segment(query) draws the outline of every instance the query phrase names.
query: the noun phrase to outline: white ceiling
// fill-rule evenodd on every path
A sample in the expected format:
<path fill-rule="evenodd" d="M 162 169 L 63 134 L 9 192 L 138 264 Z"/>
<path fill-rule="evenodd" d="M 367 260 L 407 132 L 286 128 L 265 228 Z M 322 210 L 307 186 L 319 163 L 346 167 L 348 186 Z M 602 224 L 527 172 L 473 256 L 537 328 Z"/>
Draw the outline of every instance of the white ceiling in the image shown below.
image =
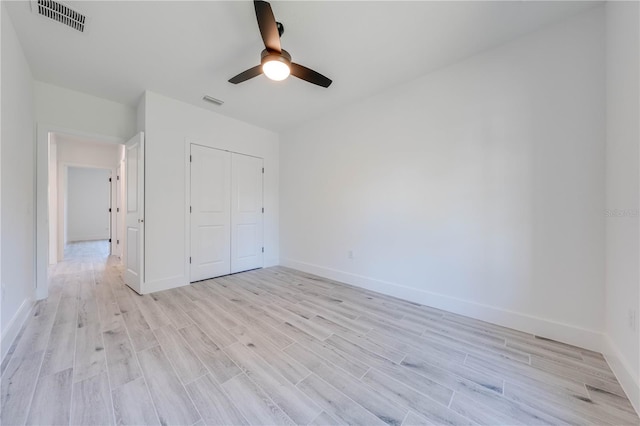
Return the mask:
<path fill-rule="evenodd" d="M 90 16 L 87 33 L 83 34 L 30 12 L 29 2 L 6 2 L 35 79 L 135 106 L 144 90 L 150 90 L 266 128 L 279 131 L 346 104 L 411 80 L 461 59 L 595 6 L 597 2 L 561 1 L 381 2 L 377 1 L 331 2 L 289 1 L 271 3 L 276 19 L 285 25 L 282 46 L 291 53 L 294 61 L 312 68 L 333 79 L 333 85 L 326 90 L 291 77 L 283 82 L 273 82 L 262 76 L 238 85 L 227 83 L 230 77 L 258 63 L 262 46 L 252 2 L 172 1 L 71 1 L 66 3 Z M 224 100 L 224 106 L 209 105 L 200 99 L 206 94 Z"/>

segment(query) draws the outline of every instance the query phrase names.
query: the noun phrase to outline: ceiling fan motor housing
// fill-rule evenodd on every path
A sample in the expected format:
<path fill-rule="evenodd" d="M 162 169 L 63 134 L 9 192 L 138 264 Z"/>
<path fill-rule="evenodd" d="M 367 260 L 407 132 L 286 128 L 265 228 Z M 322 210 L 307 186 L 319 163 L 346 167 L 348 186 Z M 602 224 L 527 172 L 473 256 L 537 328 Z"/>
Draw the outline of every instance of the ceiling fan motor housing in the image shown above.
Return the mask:
<path fill-rule="evenodd" d="M 261 63 L 263 66 L 266 62 L 273 61 L 277 61 L 285 63 L 289 67 L 291 67 L 291 55 L 287 51 L 283 49 L 279 52 L 267 49 L 264 49 L 261 53 Z"/>

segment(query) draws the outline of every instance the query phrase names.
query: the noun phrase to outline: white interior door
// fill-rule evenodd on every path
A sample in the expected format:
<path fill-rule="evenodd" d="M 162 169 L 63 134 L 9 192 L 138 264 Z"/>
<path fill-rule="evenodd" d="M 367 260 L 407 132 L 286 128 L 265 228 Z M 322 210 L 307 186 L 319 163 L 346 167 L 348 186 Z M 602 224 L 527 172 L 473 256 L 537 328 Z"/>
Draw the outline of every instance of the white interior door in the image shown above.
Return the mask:
<path fill-rule="evenodd" d="M 144 248 L 144 134 L 141 132 L 126 143 L 125 148 L 126 181 L 125 186 L 125 206 L 126 210 L 125 227 L 124 262 L 124 280 L 127 285 L 140 294 L 143 278 Z"/>
<path fill-rule="evenodd" d="M 231 200 L 231 272 L 234 273 L 262 267 L 263 263 L 263 160 L 259 158 L 233 153 L 232 157 Z"/>
<path fill-rule="evenodd" d="M 190 237 L 191 252 L 190 278 L 191 282 L 229 274 L 231 270 L 230 253 L 230 177 L 231 157 L 229 152 L 192 144 L 190 150 L 191 158 L 190 187 L 191 211 L 190 224 L 191 228 Z"/>

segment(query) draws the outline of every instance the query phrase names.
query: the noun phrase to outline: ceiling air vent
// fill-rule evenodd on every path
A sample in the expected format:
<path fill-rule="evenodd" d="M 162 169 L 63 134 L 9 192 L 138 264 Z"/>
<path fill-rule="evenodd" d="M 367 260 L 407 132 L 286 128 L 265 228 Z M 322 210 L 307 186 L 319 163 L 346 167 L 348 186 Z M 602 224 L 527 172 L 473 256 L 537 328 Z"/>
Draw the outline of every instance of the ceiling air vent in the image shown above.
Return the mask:
<path fill-rule="evenodd" d="M 224 101 L 214 98 L 208 95 L 204 95 L 202 99 L 207 102 L 209 102 L 220 106 L 221 105 L 225 102 Z"/>
<path fill-rule="evenodd" d="M 31 7 L 33 12 L 39 15 L 52 19 L 78 31 L 84 33 L 87 21 L 87 17 L 83 14 L 59 2 L 48 0 L 31 0 Z"/>

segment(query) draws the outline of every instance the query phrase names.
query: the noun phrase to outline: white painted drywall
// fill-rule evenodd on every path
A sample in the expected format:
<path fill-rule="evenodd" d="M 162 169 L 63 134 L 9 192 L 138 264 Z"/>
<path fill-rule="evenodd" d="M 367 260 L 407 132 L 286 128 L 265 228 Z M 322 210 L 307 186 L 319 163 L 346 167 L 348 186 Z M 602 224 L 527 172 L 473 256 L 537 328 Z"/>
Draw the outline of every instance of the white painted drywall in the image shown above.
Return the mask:
<path fill-rule="evenodd" d="M 111 170 L 79 167 L 68 167 L 67 172 L 67 203 L 66 207 L 67 217 L 67 241 L 71 242 L 108 239 L 110 235 L 110 216 L 109 211 L 111 199 L 110 185 Z"/>
<path fill-rule="evenodd" d="M 1 259 L 2 253 L 1 246 L 2 248 L 2 240 L 0 234 L 0 360 L 4 359 L 4 348 L 7 343 L 3 343 L 5 335 L 4 330 L 4 322 L 2 318 L 2 309 L 5 291 L 2 276 L 2 263 Z M 2 177 L 1 179 L 2 172 L 2 150 L 0 144 L 0 233 L 1 231 L 2 201 L 1 191 Z M 2 15 L 5 10 L 4 5 L 0 5 L 0 25 L 5 26 L 1 24 L 4 20 Z M 0 101 L 0 130 L 2 127 L 3 116 L 2 113 L 2 104 Z M 0 97 L 2 91 L 1 87 L 2 83 L 2 68 L 0 65 Z M 2 45 L 2 31 L 0 31 L 0 49 Z M 0 143 L 2 138 L 1 129 L 0 131 Z"/>
<path fill-rule="evenodd" d="M 640 66 L 640 8 L 638 2 L 608 2 L 606 6 L 606 53 L 607 120 L 606 157 L 606 324 L 607 345 L 605 349 L 605 355 L 636 409 L 640 413 L 640 339 L 638 325 L 640 273 L 640 217 L 640 131 L 639 127 L 640 107 L 640 88 L 639 84 Z"/>
<path fill-rule="evenodd" d="M 102 168 L 116 168 L 120 161 L 122 145 L 118 144 L 84 142 L 78 141 L 68 140 L 58 135 L 56 139 L 58 147 L 58 162 L 62 164 L 80 165 L 89 167 Z"/>
<path fill-rule="evenodd" d="M 146 106 L 146 91 L 141 97 L 136 110 L 136 132 L 145 132 L 145 126 L 146 114 L 145 110 Z"/>
<path fill-rule="evenodd" d="M 34 154 L 35 145 L 34 122 L 34 99 L 32 74 L 16 35 L 15 30 L 3 3 L 1 17 L 1 50 L 2 54 L 1 69 L 1 128 L 1 198 L 1 226 L 2 264 L 1 277 L 2 299 L 0 320 L 1 336 L 1 354 L 3 358 L 28 314 L 33 303 L 35 286 L 35 208 L 34 177 L 35 173 Z"/>
<path fill-rule="evenodd" d="M 35 81 L 36 119 L 39 124 L 44 123 L 66 129 L 93 134 L 116 137 L 126 140 L 135 133 L 136 125 L 136 110 L 129 106 L 47 83 Z"/>
<path fill-rule="evenodd" d="M 459 313 L 587 347 L 600 348 L 603 327 L 604 267 L 604 10 L 599 7 L 578 16 L 311 121 L 281 135 L 280 158 L 281 260 L 283 264 Z"/>
<path fill-rule="evenodd" d="M 189 282 L 188 266 L 187 233 L 185 229 L 188 211 L 188 197 L 185 178 L 187 160 L 186 141 L 263 158 L 265 167 L 264 186 L 265 213 L 264 218 L 265 266 L 278 264 L 278 206 L 278 134 L 151 92 L 146 92 L 141 110 L 145 115 L 144 124 L 146 140 L 145 155 L 145 281 L 142 289 L 145 293 L 183 285 Z"/>
<path fill-rule="evenodd" d="M 49 234 L 49 264 L 56 264 L 58 260 L 58 232 L 57 228 L 58 218 L 57 204 L 58 196 L 58 171 L 57 146 L 54 135 L 50 135 L 49 139 L 48 178 L 48 192 L 49 220 L 48 224 Z"/>

